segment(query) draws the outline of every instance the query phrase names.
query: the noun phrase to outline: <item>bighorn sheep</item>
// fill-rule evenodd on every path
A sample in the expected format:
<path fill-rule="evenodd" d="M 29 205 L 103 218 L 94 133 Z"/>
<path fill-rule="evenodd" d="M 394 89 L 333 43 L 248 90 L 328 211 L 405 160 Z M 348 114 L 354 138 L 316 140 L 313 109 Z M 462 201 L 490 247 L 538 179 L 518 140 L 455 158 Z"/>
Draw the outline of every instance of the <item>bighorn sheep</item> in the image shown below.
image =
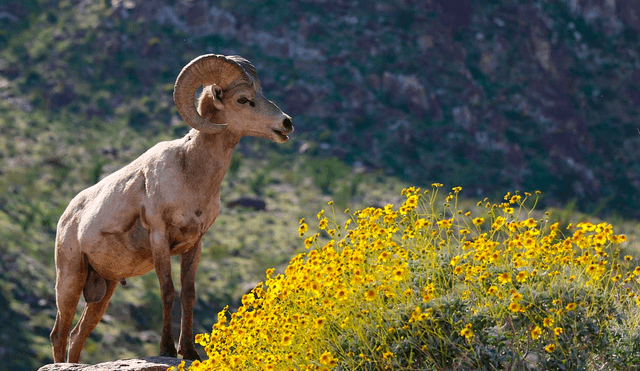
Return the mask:
<path fill-rule="evenodd" d="M 182 69 L 175 83 L 174 98 L 178 112 L 193 129 L 182 139 L 158 143 L 131 163 L 78 194 L 70 203 L 58 222 L 55 246 L 57 316 L 51 335 L 54 362 L 64 362 L 68 338 L 70 337 L 68 362 L 78 362 L 86 339 L 101 319 L 118 283 L 129 277 L 138 276 L 155 269 L 160 284 L 163 314 L 160 354 L 176 357 L 178 353 L 187 359 L 200 359 L 195 346 L 192 326 L 195 297 L 194 280 L 201 250 L 201 238 L 219 215 L 221 183 L 230 163 L 233 149 L 243 135 L 263 137 L 282 144 L 293 130 L 291 118 L 263 96 L 255 67 L 243 57 L 210 54 L 197 57 Z M 181 331 L 177 353 L 171 330 L 171 312 L 175 293 L 171 275 L 170 258 L 174 255 L 181 255 Z M 75 328 L 70 331 L 81 292 L 87 304 Z M 204 85 L 196 110 L 194 99 L 197 89 Z"/>

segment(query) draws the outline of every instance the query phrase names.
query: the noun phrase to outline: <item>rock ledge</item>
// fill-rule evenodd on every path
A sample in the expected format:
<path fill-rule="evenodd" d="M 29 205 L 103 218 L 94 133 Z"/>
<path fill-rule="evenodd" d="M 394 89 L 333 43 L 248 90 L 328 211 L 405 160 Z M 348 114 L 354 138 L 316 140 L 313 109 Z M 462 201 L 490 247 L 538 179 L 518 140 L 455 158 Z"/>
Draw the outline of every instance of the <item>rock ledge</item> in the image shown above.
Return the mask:
<path fill-rule="evenodd" d="M 144 358 L 138 358 L 134 359 L 120 360 L 92 365 L 87 364 L 67 363 L 57 363 L 45 365 L 37 370 L 39 371 L 110 371 L 114 370 L 123 371 L 165 371 L 170 367 L 179 365 L 184 359 L 168 357 L 146 357 Z M 188 360 L 184 360 L 187 367 L 192 363 Z"/>

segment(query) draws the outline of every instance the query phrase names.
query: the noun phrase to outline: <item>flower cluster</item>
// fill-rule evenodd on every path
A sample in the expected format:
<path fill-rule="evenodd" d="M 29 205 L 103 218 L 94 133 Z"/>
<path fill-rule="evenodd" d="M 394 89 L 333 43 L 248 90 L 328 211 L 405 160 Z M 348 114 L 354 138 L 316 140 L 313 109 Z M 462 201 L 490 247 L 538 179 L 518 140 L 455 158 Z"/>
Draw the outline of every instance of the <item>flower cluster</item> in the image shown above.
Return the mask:
<path fill-rule="evenodd" d="M 476 216 L 458 209 L 459 186 L 443 198 L 438 196 L 439 184 L 435 184 L 427 193 L 413 187 L 403 190 L 404 202 L 398 207 L 365 208 L 350 215 L 345 223 L 337 223 L 332 205 L 330 218 L 323 209 L 317 216 L 319 232 L 307 237 L 309 227 L 303 218 L 300 222 L 299 233 L 308 251 L 294 257 L 282 275 L 268 269 L 266 280 L 242 298 L 242 305 L 234 312 L 222 311 L 210 334 L 197 334 L 196 341 L 205 348 L 209 359 L 192 364 L 191 370 L 257 369 L 262 370 L 402 369 L 442 369 L 454 366 L 458 369 L 501 368 L 510 365 L 538 362 L 532 366 L 547 369 L 571 369 L 593 361 L 597 351 L 606 352 L 614 338 L 622 342 L 634 333 L 622 334 L 626 325 L 638 320 L 639 297 L 635 294 L 640 268 L 630 269 L 632 258 L 618 258 L 620 245 L 626 240 L 624 235 L 616 235 L 608 223 L 582 223 L 561 228 L 559 223 L 550 223 L 547 214 L 538 219 L 526 205 L 538 199 L 527 193 L 507 194 L 501 204 L 479 202 Z M 621 364 L 630 361 L 617 354 Z"/>

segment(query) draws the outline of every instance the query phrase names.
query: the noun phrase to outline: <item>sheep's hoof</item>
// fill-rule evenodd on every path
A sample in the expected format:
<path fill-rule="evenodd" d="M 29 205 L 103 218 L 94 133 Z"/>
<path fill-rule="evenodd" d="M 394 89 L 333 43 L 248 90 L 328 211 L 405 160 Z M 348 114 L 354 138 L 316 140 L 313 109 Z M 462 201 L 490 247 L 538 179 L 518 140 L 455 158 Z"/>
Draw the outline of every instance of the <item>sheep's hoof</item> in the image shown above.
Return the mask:
<path fill-rule="evenodd" d="M 177 353 L 175 349 L 175 347 L 173 347 L 169 349 L 161 349 L 159 355 L 162 357 L 168 357 L 177 358 Z"/>
<path fill-rule="evenodd" d="M 182 358 L 190 360 L 194 361 L 196 360 L 201 361 L 201 359 L 197 351 L 194 346 L 193 348 L 186 351 L 179 350 L 181 351 L 179 353 L 184 357 Z"/>

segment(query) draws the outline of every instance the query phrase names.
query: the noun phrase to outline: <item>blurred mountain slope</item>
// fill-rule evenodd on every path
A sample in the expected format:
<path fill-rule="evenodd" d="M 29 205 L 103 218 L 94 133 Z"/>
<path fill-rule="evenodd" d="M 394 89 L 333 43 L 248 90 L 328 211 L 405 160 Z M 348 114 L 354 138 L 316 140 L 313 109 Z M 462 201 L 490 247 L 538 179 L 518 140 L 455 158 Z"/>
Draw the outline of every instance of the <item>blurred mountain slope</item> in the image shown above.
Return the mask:
<path fill-rule="evenodd" d="M 396 175 L 408 184 L 428 184 L 434 181 L 460 186 L 483 197 L 515 189 L 544 191 L 547 204 L 573 204 L 586 212 L 639 217 L 640 171 L 638 120 L 640 69 L 640 4 L 633 0 L 425 1 L 302 0 L 288 3 L 223 0 L 213 6 L 204 1 L 152 0 L 5 0 L 0 3 L 0 252 L 0 276 L 3 331 L 0 335 L 0 358 L 18 360 L 13 369 L 33 369 L 50 358 L 47 338 L 54 314 L 53 281 L 53 243 L 56 221 L 73 195 L 135 158 L 157 141 L 179 137 L 188 131 L 173 108 L 172 93 L 175 77 L 185 63 L 203 53 L 240 54 L 256 64 L 266 95 L 294 117 L 296 136 L 285 146 L 244 139 L 238 149 L 238 171 L 231 171 L 225 187 L 228 197 L 261 192 L 280 208 L 282 219 L 261 218 L 255 233 L 277 226 L 280 230 L 255 238 L 212 235 L 207 242 L 211 252 L 202 269 L 208 281 L 199 288 L 202 325 L 205 329 L 215 317 L 210 302 L 235 300 L 245 285 L 263 274 L 263 265 L 283 263 L 296 242 L 282 242 L 285 230 L 295 231 L 295 221 L 311 208 L 312 196 L 299 196 L 302 191 L 355 194 L 356 183 L 308 188 L 312 174 L 335 167 L 336 174 L 345 174 L 338 161 L 372 174 Z M 115 297 L 108 328 L 98 329 L 86 353 L 89 360 L 107 359 L 118 352 L 156 348 L 153 332 L 139 335 L 141 329 L 154 329 L 157 283 L 152 276 L 145 276 Z M 285 168 L 275 165 L 293 159 L 315 159 Z M 243 231 L 242 226 L 219 220 L 230 231 Z M 274 244 L 282 255 L 267 262 Z M 253 217 L 241 213 L 235 218 L 249 224 Z M 141 300 L 135 290 L 149 290 Z M 224 275 L 240 271 L 233 279 Z"/>

